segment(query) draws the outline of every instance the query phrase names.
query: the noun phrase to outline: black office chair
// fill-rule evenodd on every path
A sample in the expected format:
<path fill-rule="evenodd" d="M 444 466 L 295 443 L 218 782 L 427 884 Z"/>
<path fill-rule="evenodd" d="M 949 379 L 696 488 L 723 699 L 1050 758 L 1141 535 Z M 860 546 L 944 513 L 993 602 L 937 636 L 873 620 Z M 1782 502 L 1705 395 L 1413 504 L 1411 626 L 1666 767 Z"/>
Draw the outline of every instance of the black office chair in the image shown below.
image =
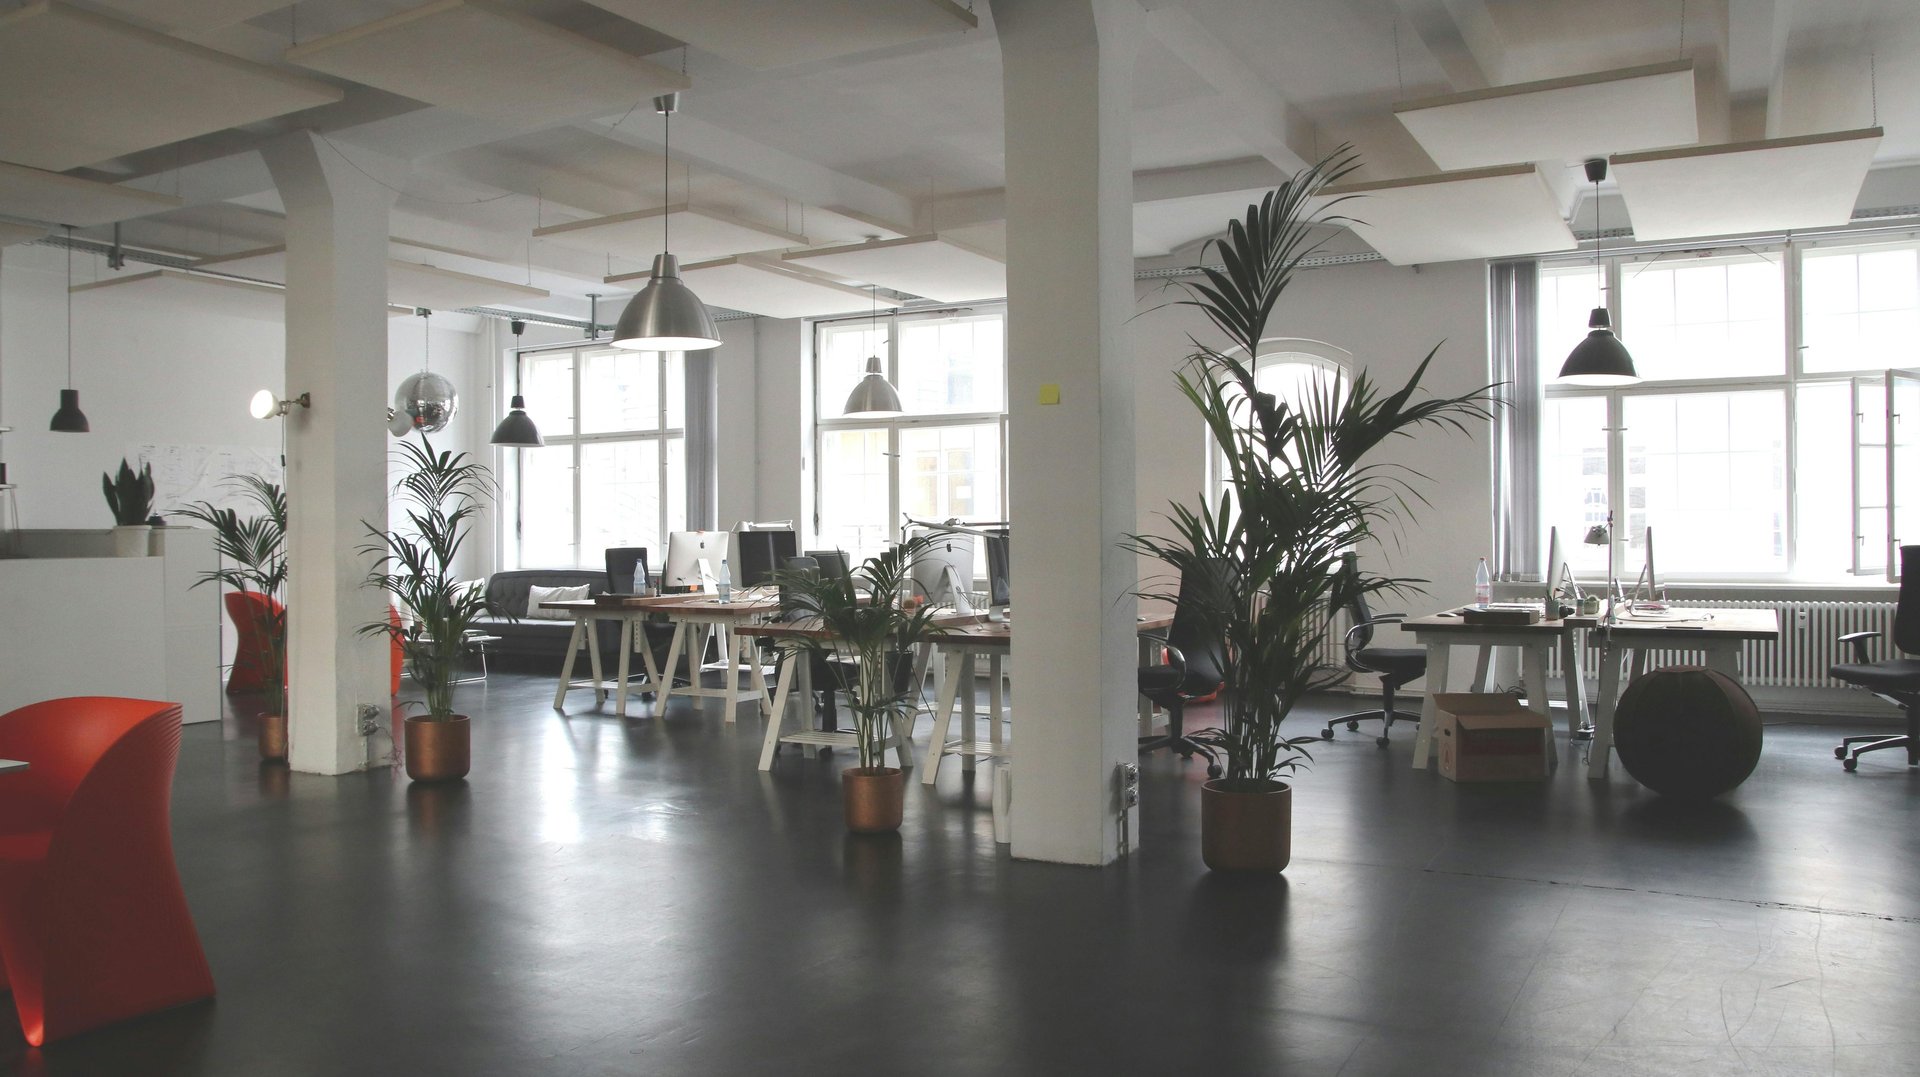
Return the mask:
<path fill-rule="evenodd" d="M 1221 604 L 1233 571 L 1226 561 L 1215 559 L 1204 562 L 1204 569 L 1182 574 L 1173 620 L 1166 634 L 1142 633 L 1163 643 L 1167 662 L 1140 667 L 1137 674 L 1139 693 L 1168 712 L 1167 734 L 1139 738 L 1139 749 L 1142 753 L 1165 747 L 1190 760 L 1196 753 L 1206 759 L 1209 777 L 1219 777 L 1222 772 L 1213 749 L 1190 739 L 1184 732 L 1184 705 L 1219 691 L 1224 683 L 1222 644 L 1202 611 Z"/>
<path fill-rule="evenodd" d="M 642 547 L 614 547 L 604 549 L 603 559 L 607 576 L 607 589 L 611 594 L 638 594 L 640 589 L 635 587 L 636 576 L 647 578 L 649 573 L 646 548 Z M 673 625 L 651 621 L 638 621 L 638 627 L 655 661 L 656 667 L 663 665 L 671 649 Z M 686 679 L 670 673 L 680 683 Z M 642 672 L 632 676 L 645 676 Z"/>
<path fill-rule="evenodd" d="M 1353 598 L 1346 608 L 1352 622 L 1344 638 L 1345 661 L 1351 671 L 1376 674 L 1380 677 L 1383 700 L 1380 708 L 1342 715 L 1329 720 L 1320 736 L 1332 740 L 1335 725 L 1344 722 L 1348 730 L 1358 730 L 1360 721 L 1381 720 L 1384 724 L 1376 742 L 1382 748 L 1389 746 L 1391 725 L 1401 716 L 1395 709 L 1396 691 L 1407 683 L 1424 675 L 1426 668 L 1426 651 L 1421 648 L 1373 647 L 1374 626 L 1397 623 L 1405 619 L 1405 614 L 1373 615 L 1364 594 L 1356 589 Z M 1348 571 L 1356 571 L 1353 561 L 1348 558 Z"/>
<path fill-rule="evenodd" d="M 1902 657 L 1873 663 L 1865 642 L 1880 635 L 1876 632 L 1858 632 L 1839 637 L 1853 647 L 1857 662 L 1831 666 L 1831 677 L 1867 690 L 1903 709 L 1906 717 L 1906 734 L 1890 736 L 1879 734 L 1845 737 L 1833 752 L 1848 772 L 1856 771 L 1861 754 L 1886 749 L 1905 748 L 1909 767 L 1920 766 L 1920 657 Z M 1920 655 L 1920 545 L 1900 546 L 1901 582 L 1892 635 L 1896 650 L 1908 656 Z"/>

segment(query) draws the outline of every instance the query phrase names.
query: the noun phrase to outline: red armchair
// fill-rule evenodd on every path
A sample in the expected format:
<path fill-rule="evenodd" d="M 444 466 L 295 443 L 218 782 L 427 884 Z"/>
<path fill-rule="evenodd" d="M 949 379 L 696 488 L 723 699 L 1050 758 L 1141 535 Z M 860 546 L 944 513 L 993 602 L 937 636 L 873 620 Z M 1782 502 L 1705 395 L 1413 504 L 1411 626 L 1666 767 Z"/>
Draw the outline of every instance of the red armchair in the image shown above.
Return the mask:
<path fill-rule="evenodd" d="M 108 697 L 75 697 L 33 704 L 0 716 L 0 757 L 26 760 L 31 770 L 0 776 L 0 955 L 26 1040 L 35 1046 L 120 1020 L 212 996 L 215 988 L 177 874 L 170 839 L 170 790 L 181 736 L 181 710 L 178 704 Z"/>
<path fill-rule="evenodd" d="M 265 670 L 267 635 L 284 614 L 282 606 L 269 595 L 251 591 L 233 591 L 224 595 L 224 605 L 237 633 L 235 657 L 226 690 L 230 693 L 261 691 Z M 283 668 L 281 681 L 285 681 Z"/>

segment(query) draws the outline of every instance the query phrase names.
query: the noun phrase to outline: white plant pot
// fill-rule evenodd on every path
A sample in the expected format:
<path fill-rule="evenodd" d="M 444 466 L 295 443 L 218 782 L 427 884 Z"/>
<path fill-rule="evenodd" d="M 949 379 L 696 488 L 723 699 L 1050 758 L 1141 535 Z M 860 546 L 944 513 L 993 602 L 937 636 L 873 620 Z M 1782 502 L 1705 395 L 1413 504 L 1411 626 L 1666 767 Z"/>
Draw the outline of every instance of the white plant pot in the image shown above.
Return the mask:
<path fill-rule="evenodd" d="M 115 554 L 119 557 L 143 557 L 149 554 L 151 525 L 140 525 L 119 525 L 112 528 Z"/>

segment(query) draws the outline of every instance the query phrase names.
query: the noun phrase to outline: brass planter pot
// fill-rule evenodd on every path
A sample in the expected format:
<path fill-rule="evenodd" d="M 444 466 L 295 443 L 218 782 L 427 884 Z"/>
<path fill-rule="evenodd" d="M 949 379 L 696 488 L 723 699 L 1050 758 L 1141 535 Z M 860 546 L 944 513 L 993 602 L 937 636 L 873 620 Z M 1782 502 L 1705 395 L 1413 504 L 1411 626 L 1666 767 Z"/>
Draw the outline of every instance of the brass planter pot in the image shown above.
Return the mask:
<path fill-rule="evenodd" d="M 425 717 L 407 717 L 404 722 L 404 761 L 408 777 L 416 781 L 449 781 L 464 778 L 470 771 L 470 724 L 467 715 L 453 715 L 450 720 L 438 721 Z"/>
<path fill-rule="evenodd" d="M 892 767 L 856 768 L 842 770 L 843 807 L 846 824 L 849 830 L 858 833 L 887 833 L 897 831 L 902 823 L 904 806 L 904 774 L 901 769 Z"/>
<path fill-rule="evenodd" d="M 1291 786 L 1283 782 L 1263 779 L 1213 779 L 1202 784 L 1201 803 L 1202 858 L 1208 868 L 1214 871 L 1277 874 L 1289 864 L 1292 815 Z"/>
<path fill-rule="evenodd" d="M 287 760 L 289 752 L 288 731 L 288 720 L 285 714 L 262 713 L 258 716 L 257 735 L 258 750 L 262 761 L 283 762 Z"/>

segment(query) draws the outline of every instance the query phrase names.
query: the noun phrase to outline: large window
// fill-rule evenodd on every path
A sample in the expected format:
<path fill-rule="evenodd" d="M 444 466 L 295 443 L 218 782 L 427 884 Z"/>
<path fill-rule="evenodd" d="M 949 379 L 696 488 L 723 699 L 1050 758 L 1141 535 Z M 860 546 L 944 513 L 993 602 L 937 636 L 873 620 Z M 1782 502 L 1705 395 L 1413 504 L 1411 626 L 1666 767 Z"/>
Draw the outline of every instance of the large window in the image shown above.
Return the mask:
<path fill-rule="evenodd" d="M 1003 450 L 1006 439 L 1005 317 L 1002 309 L 977 309 L 962 314 L 904 315 L 879 319 L 819 324 L 816 329 L 817 501 L 816 533 L 823 546 L 841 548 L 858 557 L 870 556 L 898 538 L 903 514 L 920 519 L 1006 520 L 1006 481 Z M 844 406 L 870 355 L 881 358 L 890 381 L 899 389 L 904 412 L 896 417 L 846 416 Z"/>
<path fill-rule="evenodd" d="M 607 547 L 644 546 L 663 557 L 666 534 L 682 526 L 686 515 L 686 470 L 684 458 L 684 362 L 680 353 L 638 352 L 595 346 L 522 352 L 517 356 L 529 412 L 546 443 L 542 448 L 517 450 L 504 478 L 507 497 L 505 563 L 516 567 L 602 567 Z"/>
<path fill-rule="evenodd" d="M 1293 338 L 1272 338 L 1262 342 L 1254 367 L 1254 381 L 1257 392 L 1273 395 L 1278 402 L 1298 408 L 1315 396 L 1331 390 L 1343 398 L 1348 385 L 1352 356 L 1346 350 L 1318 341 Z M 1220 448 L 1208 434 L 1209 485 L 1214 503 L 1224 493 L 1231 497 L 1233 492 L 1226 480 L 1227 462 Z M 1238 388 L 1229 386 L 1231 396 L 1238 397 Z"/>
<path fill-rule="evenodd" d="M 1616 257 L 1597 274 L 1590 261 L 1541 267 L 1538 347 L 1546 398 L 1541 420 L 1541 533 L 1555 526 L 1576 572 L 1604 571 L 1608 549 L 1580 542 L 1590 527 L 1615 512 L 1615 555 L 1629 580 L 1644 562 L 1649 528 L 1662 578 L 1837 580 L 1886 572 L 1887 516 L 1885 370 L 1916 363 L 1911 342 L 1920 331 L 1920 244 L 1910 239 L 1869 245 L 1745 248 Z M 1582 335 L 1605 278 L 1605 302 L 1643 380 L 1632 386 L 1603 390 L 1559 383 L 1558 368 Z"/>

